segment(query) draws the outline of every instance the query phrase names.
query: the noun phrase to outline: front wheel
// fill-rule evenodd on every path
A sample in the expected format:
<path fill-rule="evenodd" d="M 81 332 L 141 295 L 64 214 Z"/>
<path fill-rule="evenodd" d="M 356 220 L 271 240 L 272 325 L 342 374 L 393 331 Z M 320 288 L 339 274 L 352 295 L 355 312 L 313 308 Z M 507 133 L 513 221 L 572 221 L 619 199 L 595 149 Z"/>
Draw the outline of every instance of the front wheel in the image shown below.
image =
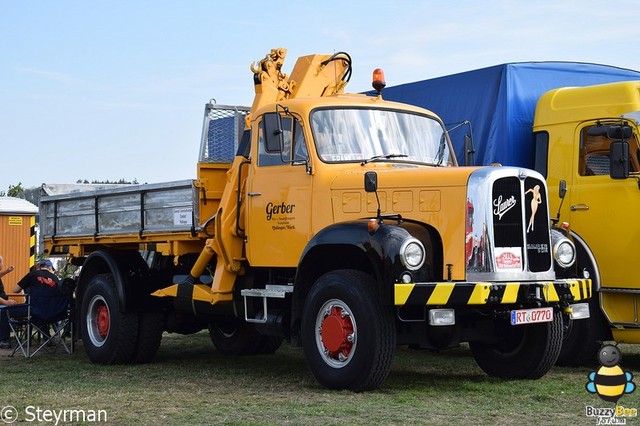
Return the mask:
<path fill-rule="evenodd" d="M 310 290 L 304 306 L 301 329 L 302 345 L 311 372 L 320 384 L 331 389 L 348 389 L 354 391 L 361 391 L 375 389 L 383 383 L 389 373 L 396 340 L 393 314 L 390 308 L 382 305 L 376 293 L 376 283 L 371 276 L 363 272 L 354 270 L 340 270 L 327 273 L 319 278 Z"/>
<path fill-rule="evenodd" d="M 508 379 L 537 379 L 545 375 L 553 366 L 557 359 L 561 349 L 562 339 L 562 316 L 560 312 L 555 312 L 553 321 L 544 323 L 511 326 L 506 320 L 496 320 L 495 331 L 498 338 L 497 342 L 488 343 L 474 341 L 470 342 L 470 348 L 477 363 L 488 375 Z"/>

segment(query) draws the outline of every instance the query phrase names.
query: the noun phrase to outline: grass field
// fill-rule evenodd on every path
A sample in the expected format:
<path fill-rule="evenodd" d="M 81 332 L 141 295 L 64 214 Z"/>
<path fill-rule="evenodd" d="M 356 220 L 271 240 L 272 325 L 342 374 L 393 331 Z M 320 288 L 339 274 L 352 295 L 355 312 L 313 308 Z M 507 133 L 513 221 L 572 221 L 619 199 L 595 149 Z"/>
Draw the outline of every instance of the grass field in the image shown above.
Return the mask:
<path fill-rule="evenodd" d="M 404 348 L 398 348 L 390 376 L 380 390 L 364 393 L 329 391 L 318 386 L 308 371 L 301 350 L 284 344 L 275 355 L 228 358 L 215 352 L 206 332 L 189 336 L 165 335 L 159 352 L 153 362 L 145 365 L 105 366 L 90 364 L 79 343 L 76 354 L 42 354 L 30 359 L 7 357 L 8 351 L 0 350 L 0 379 L 2 400 L 0 407 L 15 406 L 19 417 L 18 424 L 36 424 L 39 408 L 42 419 L 48 409 L 61 415 L 62 410 L 83 410 L 85 414 L 104 410 L 107 420 L 98 424 L 147 425 L 261 424 L 274 425 L 412 425 L 435 424 L 471 425 L 597 425 L 597 418 L 585 416 L 585 406 L 614 407 L 585 390 L 588 373 L 597 368 L 555 368 L 542 379 L 534 381 L 504 381 L 488 377 L 477 367 L 467 347 L 436 354 Z M 640 347 L 622 344 L 623 359 L 620 365 L 627 371 L 640 372 Z M 618 404 L 631 408 L 640 408 L 640 390 L 621 398 Z M 640 424 L 640 418 L 627 418 L 627 424 Z M 40 424 L 56 424 L 53 420 Z"/>

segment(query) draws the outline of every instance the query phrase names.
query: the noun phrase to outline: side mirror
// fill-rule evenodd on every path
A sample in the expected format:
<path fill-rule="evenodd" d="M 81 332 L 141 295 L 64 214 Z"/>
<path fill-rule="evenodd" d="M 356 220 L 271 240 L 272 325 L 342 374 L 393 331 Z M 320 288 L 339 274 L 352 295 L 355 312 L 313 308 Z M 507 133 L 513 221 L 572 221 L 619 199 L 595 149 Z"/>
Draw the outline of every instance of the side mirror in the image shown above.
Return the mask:
<path fill-rule="evenodd" d="M 266 146 L 266 151 L 273 153 L 282 151 L 282 146 L 284 145 L 282 125 L 281 123 L 279 114 L 271 113 L 264 114 L 264 126 Z"/>
<path fill-rule="evenodd" d="M 364 185 L 365 191 L 370 193 L 372 192 L 376 192 L 377 190 L 377 173 L 375 172 L 370 171 L 365 173 L 364 178 Z"/>
<path fill-rule="evenodd" d="M 465 166 L 475 166 L 475 151 L 472 138 L 470 134 L 465 134 L 464 139 L 465 164 Z"/>
<path fill-rule="evenodd" d="M 587 135 L 592 136 L 606 136 L 609 128 L 609 126 L 598 123 L 598 125 L 589 127 L 587 131 Z"/>
<path fill-rule="evenodd" d="M 632 128 L 628 125 L 625 124 L 620 126 L 609 126 L 607 129 L 607 138 L 614 140 L 625 140 L 631 138 L 632 134 Z"/>
<path fill-rule="evenodd" d="M 616 140 L 611 143 L 609 156 L 610 160 L 610 177 L 613 179 L 627 179 L 629 176 L 630 165 L 629 154 L 629 146 L 628 142 L 621 140 Z"/>
<path fill-rule="evenodd" d="M 559 185 L 559 197 L 560 199 L 564 199 L 566 195 L 567 189 L 567 185 L 565 180 L 560 180 Z"/>

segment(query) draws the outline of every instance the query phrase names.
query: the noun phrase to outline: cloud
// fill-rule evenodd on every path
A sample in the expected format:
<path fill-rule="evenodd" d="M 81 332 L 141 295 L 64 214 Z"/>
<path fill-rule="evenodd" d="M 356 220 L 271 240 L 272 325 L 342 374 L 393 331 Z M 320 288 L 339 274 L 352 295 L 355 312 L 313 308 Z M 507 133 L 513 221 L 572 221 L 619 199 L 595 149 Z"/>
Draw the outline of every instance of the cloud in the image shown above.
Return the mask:
<path fill-rule="evenodd" d="M 82 82 L 81 81 L 68 74 L 47 70 L 33 68 L 21 67 L 16 69 L 16 71 L 21 74 L 33 76 L 43 79 L 67 85 L 76 85 Z"/>

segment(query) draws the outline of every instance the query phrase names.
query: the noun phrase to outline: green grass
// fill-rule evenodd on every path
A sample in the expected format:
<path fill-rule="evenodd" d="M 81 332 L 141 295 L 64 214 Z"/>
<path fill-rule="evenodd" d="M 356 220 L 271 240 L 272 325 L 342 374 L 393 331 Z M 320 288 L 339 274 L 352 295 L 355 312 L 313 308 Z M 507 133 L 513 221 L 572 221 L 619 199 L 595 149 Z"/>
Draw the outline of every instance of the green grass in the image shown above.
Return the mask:
<path fill-rule="evenodd" d="M 164 425 L 236 424 L 299 425 L 420 425 L 424 424 L 491 425 L 535 424 L 540 425 L 575 425 L 596 424 L 596 419 L 585 417 L 585 406 L 612 407 L 613 403 L 606 403 L 585 390 L 588 373 L 596 368 L 555 368 L 542 379 L 533 381 L 506 381 L 487 377 L 477 366 L 466 347 L 437 354 L 398 347 L 390 376 L 380 390 L 369 392 L 329 391 L 320 387 L 309 373 L 301 350 L 284 344 L 275 355 L 246 357 L 223 357 L 214 350 L 206 332 L 189 336 L 165 335 L 160 350 L 152 363 L 144 365 L 106 366 L 90 364 L 80 344 L 75 354 L 42 354 L 28 360 L 21 357 L 7 358 L 8 351 L 0 351 L 0 379 L 2 400 L 0 406 L 14 405 L 25 425 L 25 410 L 28 406 L 51 410 L 106 410 L 109 424 Z M 627 371 L 640 371 L 640 350 L 638 346 L 622 345 L 622 367 Z M 619 404 L 638 409 L 640 391 L 623 396 Z M 627 424 L 640 423 L 640 419 L 629 418 Z"/>

